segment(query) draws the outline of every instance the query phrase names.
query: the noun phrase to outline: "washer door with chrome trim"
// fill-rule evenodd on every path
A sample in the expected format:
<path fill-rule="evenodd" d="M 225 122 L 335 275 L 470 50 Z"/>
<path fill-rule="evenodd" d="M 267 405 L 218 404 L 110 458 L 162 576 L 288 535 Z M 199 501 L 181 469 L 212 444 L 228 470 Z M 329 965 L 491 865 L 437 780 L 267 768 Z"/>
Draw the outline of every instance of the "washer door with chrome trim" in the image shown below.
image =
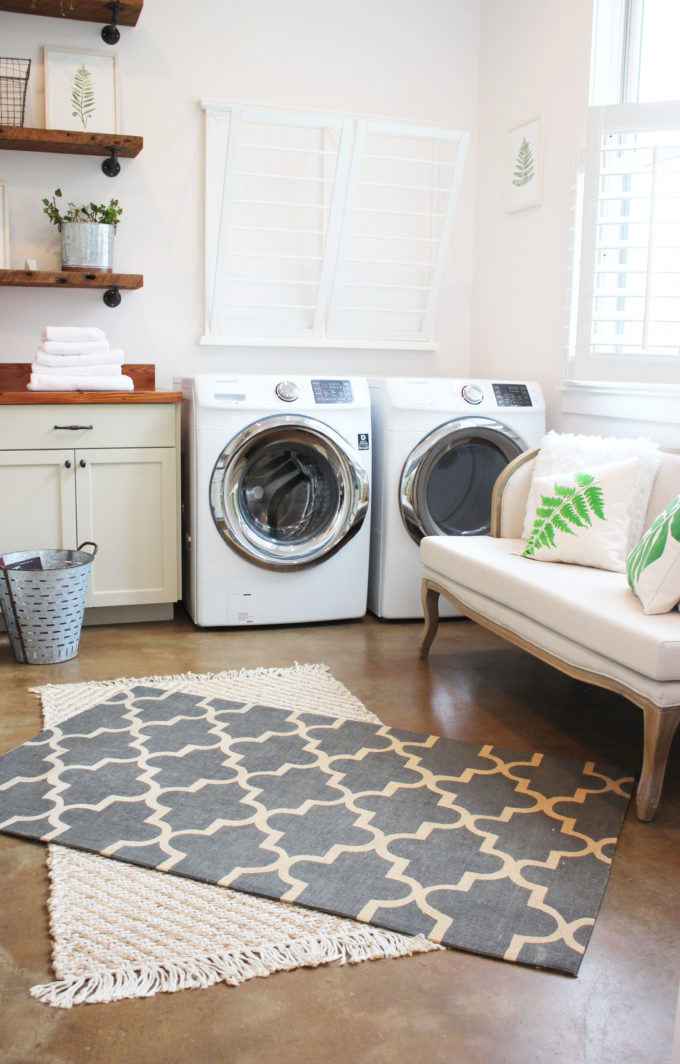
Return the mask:
<path fill-rule="evenodd" d="M 438 427 L 420 442 L 405 461 L 400 484 L 400 505 L 403 521 L 410 536 L 417 542 L 425 535 L 481 535 L 489 533 L 492 491 L 496 479 L 508 463 L 526 449 L 524 442 L 512 429 L 492 418 L 459 418 Z"/>
<path fill-rule="evenodd" d="M 226 542 L 249 560 L 263 567 L 284 571 L 303 568 L 329 557 L 360 529 L 366 514 L 369 496 L 368 475 L 359 457 L 341 436 L 328 426 L 305 416 L 281 415 L 264 418 L 245 428 L 224 448 L 214 467 L 210 484 L 210 506 L 215 524 Z"/>

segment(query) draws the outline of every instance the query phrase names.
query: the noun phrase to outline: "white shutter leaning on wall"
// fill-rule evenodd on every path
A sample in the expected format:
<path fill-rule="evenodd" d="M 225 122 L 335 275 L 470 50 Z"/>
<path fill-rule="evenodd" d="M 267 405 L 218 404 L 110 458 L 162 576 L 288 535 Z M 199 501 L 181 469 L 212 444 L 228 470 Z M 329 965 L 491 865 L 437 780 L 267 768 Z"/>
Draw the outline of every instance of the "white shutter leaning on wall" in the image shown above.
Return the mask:
<path fill-rule="evenodd" d="M 311 115 L 239 107 L 202 100 L 206 116 L 206 329 L 202 344 L 302 344 L 345 346 L 426 346 L 432 342 L 433 315 L 450 237 L 469 134 L 450 130 L 376 122 L 336 115 Z"/>
<path fill-rule="evenodd" d="M 584 185 L 578 324 L 571 376 L 577 379 L 659 382 L 680 381 L 680 103 L 628 104 L 591 108 Z"/>

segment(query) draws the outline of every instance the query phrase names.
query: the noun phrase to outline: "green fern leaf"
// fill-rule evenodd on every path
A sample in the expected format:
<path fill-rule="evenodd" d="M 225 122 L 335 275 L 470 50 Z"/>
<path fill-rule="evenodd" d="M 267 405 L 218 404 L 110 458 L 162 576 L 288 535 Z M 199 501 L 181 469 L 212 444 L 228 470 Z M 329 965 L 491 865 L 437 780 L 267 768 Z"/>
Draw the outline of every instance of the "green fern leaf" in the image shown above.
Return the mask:
<path fill-rule="evenodd" d="M 520 146 L 515 163 L 514 173 L 512 184 L 516 187 L 522 187 L 529 183 L 535 176 L 535 167 L 533 155 L 530 145 L 525 136 Z"/>
<path fill-rule="evenodd" d="M 590 524 L 590 519 L 588 506 L 584 498 L 579 494 L 572 499 L 572 504 L 581 519 L 585 523 Z"/>
<path fill-rule="evenodd" d="M 602 488 L 597 485 L 593 485 L 584 489 L 584 495 L 587 502 L 596 516 L 601 519 L 604 519 L 604 505 Z"/>
<path fill-rule="evenodd" d="M 578 527 L 590 526 L 592 523 L 586 508 L 585 515 L 582 515 L 577 507 L 573 505 L 573 500 L 569 500 L 565 502 L 563 509 L 563 515 L 570 523 Z"/>
<path fill-rule="evenodd" d="M 569 522 L 561 514 L 557 513 L 553 516 L 553 523 L 556 529 L 562 532 L 573 535 L 575 534 L 574 530 L 570 526 Z"/>
<path fill-rule="evenodd" d="M 555 531 L 572 535 L 577 534 L 575 529 L 592 526 L 592 515 L 605 521 L 603 492 L 601 487 L 595 483 L 595 475 L 579 472 L 573 475 L 576 486 L 572 487 L 555 482 L 552 495 L 541 495 L 541 505 L 537 506 L 534 524 L 526 547 L 522 555 L 532 557 L 539 546 L 555 547 Z"/>
<path fill-rule="evenodd" d="M 88 128 L 87 123 L 96 110 L 95 103 L 95 96 L 92 84 L 92 76 L 82 62 L 74 76 L 74 81 L 71 94 L 72 116 L 79 119 L 84 129 Z"/>
<path fill-rule="evenodd" d="M 551 523 L 547 523 L 540 532 L 539 540 L 542 545 L 548 547 L 555 547 L 555 536 L 553 527 Z"/>

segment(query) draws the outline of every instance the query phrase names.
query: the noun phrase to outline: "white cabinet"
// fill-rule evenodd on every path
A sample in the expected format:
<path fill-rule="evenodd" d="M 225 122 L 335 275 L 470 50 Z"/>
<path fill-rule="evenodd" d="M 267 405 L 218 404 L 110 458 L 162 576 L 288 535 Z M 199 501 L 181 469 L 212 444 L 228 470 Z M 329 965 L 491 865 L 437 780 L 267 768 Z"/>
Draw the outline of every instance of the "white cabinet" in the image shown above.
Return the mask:
<path fill-rule="evenodd" d="M 148 612 L 141 617 L 169 616 L 179 595 L 179 415 L 177 403 L 131 404 L 70 404 L 1 407 L 0 425 L 0 552 L 61 547 L 71 549 L 88 540 L 99 545 L 92 569 L 86 607 L 168 607 L 164 613 Z M 115 620 L 118 612 L 107 609 L 106 614 L 89 611 L 86 620 Z M 136 619 L 129 609 L 123 619 Z"/>

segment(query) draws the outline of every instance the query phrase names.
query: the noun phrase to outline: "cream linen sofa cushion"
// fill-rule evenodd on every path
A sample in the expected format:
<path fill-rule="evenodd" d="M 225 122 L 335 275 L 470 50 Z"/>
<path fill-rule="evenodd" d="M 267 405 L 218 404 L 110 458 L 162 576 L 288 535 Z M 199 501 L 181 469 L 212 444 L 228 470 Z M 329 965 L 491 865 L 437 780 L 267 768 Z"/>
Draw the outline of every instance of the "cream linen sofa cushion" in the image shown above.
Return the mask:
<path fill-rule="evenodd" d="M 455 596 L 458 584 L 463 598 L 466 587 L 488 599 L 491 611 L 495 601 L 572 642 L 582 645 L 655 681 L 680 681 L 680 627 L 675 614 L 661 614 L 642 620 L 642 606 L 620 574 L 609 571 L 550 562 L 534 566 L 521 556 L 522 540 L 481 537 L 426 537 L 420 543 L 420 558 L 429 575 L 448 584 Z"/>

